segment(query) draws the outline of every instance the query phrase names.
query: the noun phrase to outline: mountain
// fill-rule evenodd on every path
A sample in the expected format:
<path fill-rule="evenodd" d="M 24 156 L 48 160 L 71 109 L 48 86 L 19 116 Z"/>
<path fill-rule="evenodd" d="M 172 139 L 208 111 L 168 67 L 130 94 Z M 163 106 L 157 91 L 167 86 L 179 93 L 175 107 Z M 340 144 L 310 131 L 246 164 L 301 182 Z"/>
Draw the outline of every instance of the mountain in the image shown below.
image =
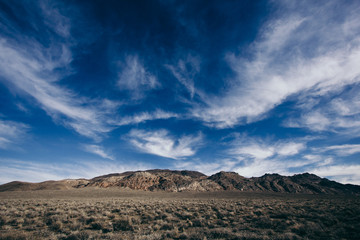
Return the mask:
<path fill-rule="evenodd" d="M 320 177 L 313 174 L 306 173 L 289 176 L 284 176 L 277 174 L 266 174 L 260 177 L 245 178 L 234 172 L 226 172 L 222 171 L 208 177 L 204 174 L 199 172 L 185 170 L 181 171 L 154 169 L 145 171 L 132 171 L 121 173 L 116 173 L 100 176 L 90 179 L 71 179 L 56 181 L 47 181 L 39 183 L 31 183 L 15 181 L 6 184 L 0 185 L 0 191 L 17 191 L 40 190 L 60 190 L 86 188 L 115 188 L 152 191 L 183 192 L 182 191 L 206 192 L 213 191 L 233 191 L 281 193 L 331 194 L 349 194 L 360 195 L 360 185 L 343 184 Z"/>
<path fill-rule="evenodd" d="M 282 176 L 278 174 L 266 174 L 260 177 L 245 178 L 233 172 L 220 172 L 209 177 L 212 180 L 222 186 L 224 190 L 236 190 L 252 192 L 276 192 L 289 193 L 326 194 L 360 194 L 360 186 L 348 184 L 343 184 L 320 177 L 313 174 L 305 173 L 292 176 Z"/>
<path fill-rule="evenodd" d="M 186 191 L 208 191 L 221 190 L 221 188 L 215 183 L 207 179 L 207 176 L 199 172 L 193 171 L 183 171 L 161 170 L 155 169 L 155 170 L 128 172 L 117 174 L 112 174 L 98 177 L 91 179 L 88 185 L 90 187 L 117 187 L 128 188 L 136 190 L 141 190 L 152 191 L 161 190 L 173 192 Z"/>

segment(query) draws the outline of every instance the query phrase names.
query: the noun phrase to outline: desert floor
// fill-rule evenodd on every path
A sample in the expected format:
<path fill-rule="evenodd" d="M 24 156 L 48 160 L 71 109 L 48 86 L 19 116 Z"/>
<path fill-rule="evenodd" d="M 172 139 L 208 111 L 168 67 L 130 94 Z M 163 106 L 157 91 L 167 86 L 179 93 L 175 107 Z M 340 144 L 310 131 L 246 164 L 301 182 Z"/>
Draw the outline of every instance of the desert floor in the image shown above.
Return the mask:
<path fill-rule="evenodd" d="M 75 190 L 12 192 L 0 192 L 0 239 L 360 239 L 360 197 L 319 195 L 266 194 L 260 193 L 226 192 L 202 193 L 182 193 L 148 192 L 113 189 L 81 189 Z"/>

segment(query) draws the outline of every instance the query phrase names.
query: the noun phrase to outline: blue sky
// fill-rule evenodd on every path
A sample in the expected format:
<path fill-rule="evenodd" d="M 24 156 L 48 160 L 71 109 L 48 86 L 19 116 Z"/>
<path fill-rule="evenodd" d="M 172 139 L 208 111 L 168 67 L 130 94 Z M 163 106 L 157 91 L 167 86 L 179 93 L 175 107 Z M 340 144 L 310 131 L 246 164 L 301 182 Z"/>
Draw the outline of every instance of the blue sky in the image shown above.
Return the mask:
<path fill-rule="evenodd" d="M 0 0 L 0 184 L 14 180 L 35 181 L 81 177 L 88 178 L 113 172 L 158 168 L 195 170 L 210 174 L 223 170 L 236 172 L 247 177 L 273 173 L 287 175 L 309 172 L 345 183 L 360 183 L 360 5 L 357 1 L 26 1 Z"/>

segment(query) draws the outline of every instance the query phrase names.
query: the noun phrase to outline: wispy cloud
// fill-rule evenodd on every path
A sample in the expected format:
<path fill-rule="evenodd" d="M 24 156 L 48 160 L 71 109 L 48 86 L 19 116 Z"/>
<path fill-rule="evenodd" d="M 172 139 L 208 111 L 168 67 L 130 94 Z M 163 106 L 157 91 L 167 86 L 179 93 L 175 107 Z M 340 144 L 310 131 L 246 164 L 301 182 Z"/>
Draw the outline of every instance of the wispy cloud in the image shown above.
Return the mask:
<path fill-rule="evenodd" d="M 307 172 L 311 172 L 315 168 L 319 168 L 331 166 L 334 162 L 333 158 L 329 157 L 310 155 L 303 156 L 299 156 L 296 158 L 290 158 L 286 159 L 282 158 L 255 159 L 244 159 L 241 161 L 242 165 L 237 167 L 233 170 L 241 175 L 247 177 L 256 177 L 264 175 L 266 173 L 276 173 L 288 176 L 299 173 Z"/>
<path fill-rule="evenodd" d="M 284 126 L 295 128 L 307 128 L 315 132 L 324 131 L 331 131 L 341 135 L 359 136 L 360 132 L 360 98 L 358 94 L 359 86 L 353 86 L 350 91 L 345 91 L 339 94 L 331 100 L 324 103 L 314 101 L 309 108 L 307 104 L 299 106 L 299 110 L 303 113 L 298 117 L 292 117 L 284 121 Z"/>
<path fill-rule="evenodd" d="M 256 158 L 252 159 L 248 159 L 244 158 L 240 161 L 242 165 L 237 167 L 234 171 L 245 177 L 255 177 L 264 175 L 266 173 L 276 173 L 284 175 L 290 175 L 298 173 L 308 172 L 315 167 L 319 167 L 332 165 L 334 161 L 331 157 L 315 156 L 308 155 L 304 156 L 299 156 L 296 158 L 272 158 L 260 159 Z"/>
<path fill-rule="evenodd" d="M 4 41 L 0 41 L 0 49 L 2 53 L 0 57 L 0 67 L 3 80 L 9 85 L 16 88 L 20 92 L 32 97 L 55 121 L 72 128 L 80 134 L 98 140 L 104 133 L 109 132 L 112 128 L 107 124 L 106 115 L 110 116 L 110 112 L 116 109 L 116 104 L 107 104 L 108 100 L 92 100 L 79 96 L 70 90 L 60 86 L 57 82 L 60 78 L 54 69 L 64 67 L 65 64 L 70 64 L 71 59 L 69 49 L 63 46 L 47 49 L 35 42 L 29 45 L 13 45 Z M 61 53 L 58 60 L 53 61 L 52 58 L 55 57 L 59 50 Z M 52 51 L 54 55 L 46 56 L 47 53 Z"/>
<path fill-rule="evenodd" d="M 302 156 L 302 159 L 300 159 L 298 164 L 293 166 L 294 167 L 304 166 L 314 164 L 316 164 L 317 167 L 326 166 L 332 165 L 335 162 L 333 156 L 326 156 L 315 153 L 311 153 L 313 154 L 306 154 Z"/>
<path fill-rule="evenodd" d="M 30 127 L 29 126 L 25 124 L 12 121 L 8 121 L 0 120 L 0 149 L 8 149 L 8 148 L 18 144 L 18 142 L 23 140 L 23 139 Z"/>
<path fill-rule="evenodd" d="M 220 97 L 213 97 L 205 100 L 207 107 L 195 107 L 192 114 L 203 121 L 208 125 L 220 128 L 232 127 L 237 124 L 246 124 L 264 118 L 268 112 L 291 97 L 295 98 L 300 95 L 311 96 L 323 96 L 332 94 L 349 85 L 360 82 L 360 70 L 357 66 L 360 59 L 360 31 L 358 25 L 354 22 L 360 22 L 360 18 L 357 13 L 359 6 L 353 4 L 340 9 L 343 18 L 337 18 L 338 11 L 333 11 L 336 6 L 336 2 L 329 2 L 323 5 L 315 4 L 307 6 L 301 2 L 294 4 L 282 2 L 279 7 L 284 11 L 279 11 L 278 17 L 269 21 L 264 27 L 255 42 L 251 47 L 252 57 L 244 58 L 232 53 L 227 54 L 227 61 L 237 76 L 234 80 L 233 87 Z M 297 11 L 300 7 L 301 11 Z"/>
<path fill-rule="evenodd" d="M 274 141 L 271 139 L 265 139 L 241 135 L 231 142 L 231 147 L 227 151 L 232 158 L 239 160 L 234 169 L 239 174 L 247 177 L 258 176 L 268 173 L 276 173 L 289 175 L 290 171 L 290 168 L 298 168 L 313 163 L 313 160 L 301 160 L 301 161 L 294 159 L 294 157 L 299 158 L 301 153 L 306 150 L 306 140 L 302 139 L 295 139 Z"/>
<path fill-rule="evenodd" d="M 144 93 L 149 90 L 159 88 L 161 85 L 156 77 L 146 69 L 144 65 L 137 55 L 130 55 L 125 58 L 125 63 L 119 63 L 121 70 L 119 73 L 117 84 L 121 90 L 130 90 L 132 98 L 136 99 L 140 99 L 144 97 Z"/>
<path fill-rule="evenodd" d="M 358 153 L 360 153 L 360 144 L 346 144 L 342 145 L 335 145 L 323 148 L 321 151 L 330 152 L 331 152 L 339 156 L 347 156 L 352 155 Z"/>
<path fill-rule="evenodd" d="M 192 98 L 193 98 L 196 92 L 194 80 L 196 76 L 200 71 L 200 62 L 199 58 L 191 55 L 188 55 L 184 60 L 182 59 L 178 60 L 177 64 L 173 65 L 165 65 L 171 72 L 174 76 L 187 90 Z"/>
<path fill-rule="evenodd" d="M 236 155 L 250 157 L 256 159 L 265 159 L 276 156 L 292 156 L 298 154 L 302 151 L 306 149 L 306 143 L 303 141 L 297 140 L 299 141 L 293 140 L 283 140 L 275 141 L 265 140 L 258 138 L 242 136 L 233 141 L 231 149 L 229 151 L 232 155 Z"/>
<path fill-rule="evenodd" d="M 196 149 L 202 141 L 202 135 L 200 134 L 193 136 L 184 136 L 177 138 L 171 136 L 167 130 L 148 131 L 133 129 L 128 135 L 129 140 L 135 147 L 141 151 L 152 154 L 168 158 L 176 159 L 180 159 L 186 157 L 192 156 L 196 153 Z"/>
<path fill-rule="evenodd" d="M 342 183 L 348 183 L 360 185 L 360 165 L 356 164 L 351 164 L 347 165 L 337 165 L 327 166 L 310 169 L 309 168 L 309 172 L 313 173 L 320 176 L 330 178 L 330 179 L 338 181 Z"/>
<path fill-rule="evenodd" d="M 93 144 L 85 144 L 84 146 L 83 144 L 83 149 L 86 151 L 90 153 L 92 153 L 106 159 L 114 160 L 114 157 L 110 154 L 105 151 L 101 146 Z"/>
<path fill-rule="evenodd" d="M 168 112 L 162 111 L 164 110 L 157 109 L 156 111 L 152 112 L 145 112 L 141 113 L 131 116 L 126 116 L 122 117 L 119 121 L 115 121 L 114 124 L 115 125 L 119 126 L 136 124 L 148 121 L 155 120 L 165 119 L 174 118 L 178 117 L 179 115 L 175 113 Z"/>
<path fill-rule="evenodd" d="M 59 11 L 58 6 L 59 8 L 59 3 L 55 2 L 56 1 L 51 2 L 47 1 L 40 1 L 39 4 L 42 11 L 44 24 L 45 23 L 50 29 L 52 29 L 59 35 L 65 38 L 71 37 L 70 32 L 70 19 L 62 15 Z"/>
<path fill-rule="evenodd" d="M 298 128 L 305 127 L 310 129 L 314 131 L 322 131 L 331 129 L 329 128 L 331 124 L 331 120 L 328 118 L 322 113 L 315 109 L 310 112 L 302 114 L 301 118 L 295 119 L 290 118 L 286 120 L 285 120 L 283 125 L 286 127 L 293 128 Z"/>
<path fill-rule="evenodd" d="M 291 175 L 296 173 L 309 172 L 344 183 L 351 183 L 360 184 L 360 175 L 358 171 L 359 166 L 355 164 L 348 164 L 344 163 L 340 165 L 335 159 L 335 156 L 349 156 L 360 152 L 360 145 L 356 144 L 333 145 L 333 146 L 310 148 L 306 148 L 307 143 L 307 139 L 298 139 L 279 141 L 270 141 L 270 139 L 253 138 L 245 136 L 240 136 L 233 141 L 232 146 L 229 152 L 230 156 L 238 160 L 232 169 L 241 175 L 248 177 L 260 176 L 266 173 L 277 173 L 285 175 Z"/>
<path fill-rule="evenodd" d="M 113 129 L 108 123 L 109 116 L 113 116 L 116 108 L 116 103 L 105 99 L 99 99 L 95 100 L 80 96 L 60 84 L 60 80 L 73 72 L 70 66 L 72 61 L 71 45 L 65 39 L 71 26 L 65 26 L 62 24 L 69 24 L 65 17 L 61 16 L 59 12 L 42 3 L 41 7 L 45 15 L 43 17 L 47 25 L 54 28 L 55 33 L 48 37 L 52 40 L 46 46 L 36 39 L 25 35 L 18 29 L 16 25 L 8 26 L 12 34 L 11 35 L 1 34 L 0 45 L 0 72 L 1 80 L 12 89 L 33 100 L 57 122 L 73 129 L 80 134 L 97 140 L 101 139 L 102 136 Z M 56 21 L 61 18 L 60 22 Z M 14 36 L 14 38 L 7 37 Z"/>

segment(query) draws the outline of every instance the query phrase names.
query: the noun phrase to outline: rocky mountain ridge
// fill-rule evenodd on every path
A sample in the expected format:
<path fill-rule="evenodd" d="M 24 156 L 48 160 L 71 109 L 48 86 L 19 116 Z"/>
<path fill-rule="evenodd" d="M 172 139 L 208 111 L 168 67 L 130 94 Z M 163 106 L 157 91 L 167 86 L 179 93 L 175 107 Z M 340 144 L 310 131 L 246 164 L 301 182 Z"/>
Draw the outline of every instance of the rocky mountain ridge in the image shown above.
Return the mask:
<path fill-rule="evenodd" d="M 47 181 L 39 183 L 31 183 L 15 181 L 6 184 L 0 185 L 0 191 L 16 191 L 39 190 L 58 190 L 88 188 L 115 188 L 139 190 L 150 191 L 161 191 L 174 192 L 193 191 L 197 192 L 220 191 L 272 192 L 287 193 L 326 194 L 349 194 L 360 195 L 360 186 L 348 184 L 343 184 L 323 178 L 308 173 L 298 174 L 291 176 L 284 176 L 277 174 L 266 174 L 260 177 L 245 178 L 234 172 L 226 172 L 222 171 L 209 176 L 199 172 L 183 170 L 184 171 L 164 170 L 155 169 L 144 171 L 132 171 L 121 173 L 116 173 L 100 176 L 90 179 L 71 179 L 56 181 Z"/>

